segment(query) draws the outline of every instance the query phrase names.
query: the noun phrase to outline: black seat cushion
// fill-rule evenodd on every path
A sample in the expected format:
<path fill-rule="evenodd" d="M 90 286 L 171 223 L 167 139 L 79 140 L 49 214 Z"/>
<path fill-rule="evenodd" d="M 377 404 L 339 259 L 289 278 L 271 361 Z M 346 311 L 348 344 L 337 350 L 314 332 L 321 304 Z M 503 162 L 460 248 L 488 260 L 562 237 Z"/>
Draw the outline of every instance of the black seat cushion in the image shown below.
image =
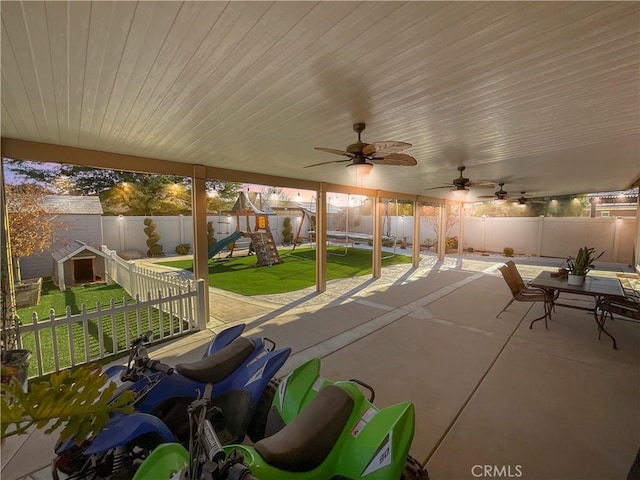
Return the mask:
<path fill-rule="evenodd" d="M 250 339 L 243 337 L 239 337 L 217 352 L 196 362 L 177 364 L 175 368 L 179 373 L 192 380 L 203 383 L 219 383 L 233 373 L 240 364 L 246 360 L 253 351 L 255 347 L 253 343 Z"/>
<path fill-rule="evenodd" d="M 354 401 L 347 391 L 340 387 L 333 385 L 329 385 L 322 390 L 290 423 L 277 433 L 260 441 L 254 445 L 257 451 L 272 467 L 291 472 L 304 472 L 312 470 L 320 465 L 326 458 L 340 436 L 353 409 Z"/>

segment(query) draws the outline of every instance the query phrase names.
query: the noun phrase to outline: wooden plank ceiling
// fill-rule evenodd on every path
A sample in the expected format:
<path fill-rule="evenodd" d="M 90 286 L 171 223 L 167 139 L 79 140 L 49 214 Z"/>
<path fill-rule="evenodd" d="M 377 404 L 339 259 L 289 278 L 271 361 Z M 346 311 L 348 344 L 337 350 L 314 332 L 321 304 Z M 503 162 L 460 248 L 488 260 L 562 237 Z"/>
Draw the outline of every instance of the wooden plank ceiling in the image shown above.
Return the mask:
<path fill-rule="evenodd" d="M 308 164 L 342 158 L 313 150 L 315 145 L 343 150 L 358 138 L 351 128 L 355 121 L 367 123 L 363 141 L 398 140 L 414 144 L 407 152 L 418 160 L 416 167 L 376 166 L 362 186 L 419 195 L 427 188 L 451 182 L 463 163 L 470 179 L 504 181 L 507 192 L 525 191 L 536 196 L 625 189 L 640 176 L 640 2 L 183 2 L 1 2 L 2 136 L 13 138 L 347 185 L 355 183 L 343 163 L 303 169 Z M 447 188 L 427 192 L 434 196 L 450 196 Z"/>

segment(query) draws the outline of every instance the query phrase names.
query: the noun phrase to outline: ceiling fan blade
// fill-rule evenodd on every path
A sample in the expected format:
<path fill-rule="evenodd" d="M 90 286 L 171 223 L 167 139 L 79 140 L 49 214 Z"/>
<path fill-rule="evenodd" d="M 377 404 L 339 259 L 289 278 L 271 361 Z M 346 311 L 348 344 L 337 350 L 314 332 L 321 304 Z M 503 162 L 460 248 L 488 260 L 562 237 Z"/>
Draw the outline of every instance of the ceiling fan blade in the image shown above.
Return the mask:
<path fill-rule="evenodd" d="M 376 154 L 375 156 L 379 158 L 393 153 L 397 153 L 402 151 L 412 146 L 412 144 L 404 142 L 390 141 L 384 141 L 380 142 L 376 142 L 366 145 L 361 152 L 365 155 L 369 155 Z"/>
<path fill-rule="evenodd" d="M 489 181 L 479 180 L 477 181 L 473 181 L 467 182 L 465 186 L 468 188 L 483 189 L 495 188 L 495 184 Z"/>
<path fill-rule="evenodd" d="M 322 147 L 314 147 L 314 149 L 320 151 L 333 154 L 340 155 L 348 156 L 349 158 L 353 158 L 353 154 L 350 153 L 345 151 L 330 148 Z"/>
<path fill-rule="evenodd" d="M 430 190 L 442 189 L 447 188 L 451 188 L 451 185 L 449 184 L 445 184 L 447 185 L 444 185 L 436 187 L 432 187 L 425 189 L 425 191 Z"/>
<path fill-rule="evenodd" d="M 339 160 L 327 161 L 313 164 L 304 166 L 303 168 L 308 168 L 318 166 L 335 163 L 340 163 L 347 162 L 351 161 L 350 157 L 349 159 Z"/>
<path fill-rule="evenodd" d="M 387 155 L 383 157 L 376 157 L 369 159 L 372 163 L 377 164 L 385 165 L 404 166 L 413 166 L 417 165 L 416 159 L 410 155 L 397 153 L 393 153 Z"/>

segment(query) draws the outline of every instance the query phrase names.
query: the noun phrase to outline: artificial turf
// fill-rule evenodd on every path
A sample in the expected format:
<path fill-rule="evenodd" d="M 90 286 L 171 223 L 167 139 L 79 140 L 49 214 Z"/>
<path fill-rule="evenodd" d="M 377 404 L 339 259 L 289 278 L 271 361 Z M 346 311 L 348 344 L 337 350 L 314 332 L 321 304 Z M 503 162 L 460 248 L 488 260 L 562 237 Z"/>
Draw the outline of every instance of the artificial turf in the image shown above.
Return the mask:
<path fill-rule="evenodd" d="M 214 287 L 248 296 L 283 293 L 300 290 L 314 285 L 316 281 L 315 272 L 315 249 L 305 248 L 292 250 L 283 250 L 279 252 L 283 263 L 262 267 L 256 267 L 256 256 L 235 257 L 224 261 L 211 261 L 209 267 L 209 285 Z M 349 248 L 346 256 L 327 254 L 327 280 L 372 274 L 372 250 Z M 411 256 L 397 254 L 382 260 L 382 267 L 402 263 L 411 263 Z M 194 261 L 190 259 L 161 263 L 164 265 L 192 271 Z M 335 247 L 328 247 L 329 253 L 343 253 L 345 248 Z"/>

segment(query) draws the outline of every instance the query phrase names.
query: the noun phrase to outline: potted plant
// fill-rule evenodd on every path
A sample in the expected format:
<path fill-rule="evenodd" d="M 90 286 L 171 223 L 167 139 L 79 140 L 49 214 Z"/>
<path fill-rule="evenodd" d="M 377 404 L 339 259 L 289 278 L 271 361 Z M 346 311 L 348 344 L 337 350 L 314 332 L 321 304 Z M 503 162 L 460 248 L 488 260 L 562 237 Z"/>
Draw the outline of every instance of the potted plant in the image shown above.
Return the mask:
<path fill-rule="evenodd" d="M 569 272 L 568 279 L 568 284 L 573 285 L 580 285 L 584 284 L 585 278 L 588 272 L 594 267 L 593 263 L 603 255 L 604 251 L 599 253 L 597 256 L 593 247 L 589 248 L 585 246 L 579 249 L 575 257 L 569 257 L 568 262 L 568 268 Z"/>

